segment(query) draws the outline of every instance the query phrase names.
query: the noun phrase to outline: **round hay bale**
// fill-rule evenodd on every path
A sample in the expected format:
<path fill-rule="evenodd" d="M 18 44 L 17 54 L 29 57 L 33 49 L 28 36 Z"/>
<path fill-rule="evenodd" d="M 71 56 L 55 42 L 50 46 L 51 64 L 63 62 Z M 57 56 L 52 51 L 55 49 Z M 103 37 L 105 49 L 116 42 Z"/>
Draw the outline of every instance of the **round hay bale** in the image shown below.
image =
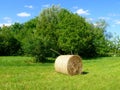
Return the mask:
<path fill-rule="evenodd" d="M 80 57 L 81 56 L 75 55 L 60 55 L 62 56 L 58 56 L 55 61 L 55 70 L 58 72 L 66 74 L 73 75 L 81 74 L 82 72 L 82 61 Z"/>

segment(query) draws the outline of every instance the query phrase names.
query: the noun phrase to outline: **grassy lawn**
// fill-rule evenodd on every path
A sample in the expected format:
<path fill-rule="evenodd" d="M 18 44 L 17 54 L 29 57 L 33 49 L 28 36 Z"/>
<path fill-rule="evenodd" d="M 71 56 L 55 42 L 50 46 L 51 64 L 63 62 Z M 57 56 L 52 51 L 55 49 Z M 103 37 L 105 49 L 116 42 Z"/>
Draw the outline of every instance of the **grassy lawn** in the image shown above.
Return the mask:
<path fill-rule="evenodd" d="M 55 72 L 54 67 L 54 63 L 47 63 L 43 64 L 39 63 L 40 64 L 32 63 L 33 58 L 29 57 L 22 57 L 16 56 L 18 57 L 0 57 L 0 90 L 120 90 L 120 57 L 107 57 L 99 58 L 88 60 L 83 60 L 83 68 L 84 74 L 72 76 L 66 75 L 59 73 Z"/>

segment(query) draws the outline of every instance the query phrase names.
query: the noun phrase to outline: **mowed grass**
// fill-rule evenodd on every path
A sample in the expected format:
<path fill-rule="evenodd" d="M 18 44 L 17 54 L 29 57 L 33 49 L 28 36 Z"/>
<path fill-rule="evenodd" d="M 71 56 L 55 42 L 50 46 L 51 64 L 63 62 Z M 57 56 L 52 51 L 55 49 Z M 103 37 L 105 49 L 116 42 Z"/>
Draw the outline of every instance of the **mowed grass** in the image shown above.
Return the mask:
<path fill-rule="evenodd" d="M 54 63 L 47 63 L 43 64 L 39 63 L 33 63 L 33 58 L 29 57 L 22 57 L 16 56 L 18 57 L 0 57 L 0 90 L 120 90 L 120 57 L 107 57 L 99 58 L 88 60 L 83 60 L 83 74 L 72 76 L 67 75 L 55 72 L 54 67 Z"/>

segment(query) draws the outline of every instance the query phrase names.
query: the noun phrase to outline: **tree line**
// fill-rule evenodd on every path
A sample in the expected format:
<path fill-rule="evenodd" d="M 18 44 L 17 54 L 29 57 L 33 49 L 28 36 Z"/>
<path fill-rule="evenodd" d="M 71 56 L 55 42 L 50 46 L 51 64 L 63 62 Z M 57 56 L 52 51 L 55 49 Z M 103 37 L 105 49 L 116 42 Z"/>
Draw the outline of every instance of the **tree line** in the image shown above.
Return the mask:
<path fill-rule="evenodd" d="M 119 37 L 115 38 L 118 40 L 113 40 L 109 39 L 112 37 L 106 30 L 107 23 L 103 20 L 96 21 L 96 25 L 90 22 L 86 21 L 86 18 L 83 17 L 69 11 L 69 10 L 53 5 L 52 7 L 44 9 L 41 12 L 38 16 L 24 23 L 15 23 L 10 26 L 4 26 L 0 28 L 0 56 L 17 55 L 31 55 L 35 57 L 36 58 L 36 62 L 46 62 L 47 58 L 50 57 L 55 57 L 59 55 L 66 54 L 77 54 L 81 56 L 81 57 L 92 58 L 90 57 L 106 56 L 119 53 L 120 45 L 119 41 L 120 41 Z"/>

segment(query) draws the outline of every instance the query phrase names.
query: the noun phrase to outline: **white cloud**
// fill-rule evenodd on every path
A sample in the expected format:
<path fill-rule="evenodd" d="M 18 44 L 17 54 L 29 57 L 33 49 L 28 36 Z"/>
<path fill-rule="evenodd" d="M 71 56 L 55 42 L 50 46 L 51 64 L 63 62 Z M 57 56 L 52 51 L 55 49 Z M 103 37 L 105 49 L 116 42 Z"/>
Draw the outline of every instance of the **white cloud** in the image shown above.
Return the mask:
<path fill-rule="evenodd" d="M 4 17 L 3 20 L 4 20 L 8 23 L 11 23 L 12 21 L 13 20 L 9 17 Z"/>
<path fill-rule="evenodd" d="M 110 17 L 100 17 L 97 19 L 109 20 L 110 20 Z"/>
<path fill-rule="evenodd" d="M 41 6 L 47 8 L 50 7 L 50 4 L 45 4 L 47 5 L 43 5 Z"/>
<path fill-rule="evenodd" d="M 116 17 L 116 16 L 120 16 L 120 14 L 111 13 L 110 15 L 109 13 L 109 16 Z"/>
<path fill-rule="evenodd" d="M 79 9 L 74 13 L 76 13 L 80 15 L 90 15 L 90 12 L 89 14 L 88 10 Z"/>
<path fill-rule="evenodd" d="M 4 26 L 2 25 L 4 24 L 0 24 L 0 27 Z"/>
<path fill-rule="evenodd" d="M 90 22 L 93 21 L 93 18 L 86 18 L 86 21 Z"/>
<path fill-rule="evenodd" d="M 34 7 L 31 5 L 25 5 L 24 7 L 32 9 Z"/>
<path fill-rule="evenodd" d="M 7 26 L 13 25 L 12 24 L 12 19 L 9 17 L 3 17 L 3 23 L 0 23 L 0 27 Z"/>
<path fill-rule="evenodd" d="M 2 19 L 6 20 L 10 20 L 12 18 L 8 17 L 5 17 Z"/>
<path fill-rule="evenodd" d="M 26 12 L 20 12 L 22 13 L 18 13 L 17 16 L 22 17 L 27 17 L 31 16 L 31 14 Z"/>
<path fill-rule="evenodd" d="M 99 25 L 97 23 L 93 23 L 93 25 L 97 27 Z"/>
<path fill-rule="evenodd" d="M 78 9 L 78 6 L 74 6 L 73 9 Z"/>
<path fill-rule="evenodd" d="M 115 23 L 115 24 L 120 25 L 120 20 L 116 20 Z"/>
<path fill-rule="evenodd" d="M 13 25 L 11 24 L 13 23 L 0 23 L 0 27 L 7 26 Z"/>

